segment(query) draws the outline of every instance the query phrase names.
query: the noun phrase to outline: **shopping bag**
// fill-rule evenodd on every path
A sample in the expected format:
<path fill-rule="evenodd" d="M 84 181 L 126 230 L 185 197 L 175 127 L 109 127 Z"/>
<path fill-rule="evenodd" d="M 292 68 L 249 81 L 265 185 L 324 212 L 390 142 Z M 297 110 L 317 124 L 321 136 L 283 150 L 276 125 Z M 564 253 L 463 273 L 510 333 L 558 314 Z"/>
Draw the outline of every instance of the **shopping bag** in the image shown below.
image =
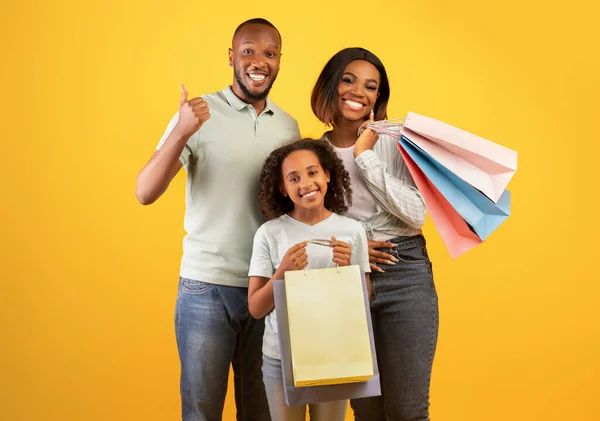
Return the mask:
<path fill-rule="evenodd" d="M 363 282 L 359 265 L 346 266 L 285 272 L 286 299 L 294 380 L 294 386 L 310 386 L 367 381 L 373 375 L 372 364 L 372 356 L 369 339 L 367 321 L 368 308 L 363 305 Z"/>
<path fill-rule="evenodd" d="M 377 396 L 381 394 L 379 373 L 376 358 L 372 327 L 366 286 L 363 275 L 357 265 L 352 271 L 358 270 L 360 282 L 360 290 L 361 302 L 355 304 L 360 311 L 355 308 L 349 311 L 354 314 L 364 313 L 364 320 L 362 315 L 351 322 L 353 315 L 343 314 L 343 318 L 346 326 L 350 323 L 356 323 L 351 332 L 351 337 L 356 341 L 360 341 L 363 319 L 367 329 L 368 345 L 368 356 L 363 348 L 359 353 L 362 359 L 370 358 L 371 365 L 367 368 L 362 368 L 361 378 L 369 378 L 365 381 L 354 381 L 347 383 L 306 386 L 296 386 L 297 382 L 294 376 L 293 360 L 294 356 L 299 356 L 304 352 L 302 347 L 294 354 L 291 343 L 287 290 L 289 281 L 275 280 L 273 284 L 278 327 L 285 400 L 288 405 L 295 405 L 308 404 L 338 400 Z M 321 350 L 314 357 L 317 362 L 317 373 L 322 373 L 323 356 L 330 360 L 336 361 L 343 357 L 344 349 L 340 350 L 333 347 L 328 339 L 320 340 L 321 344 L 317 344 L 317 334 L 304 340 L 310 342 L 311 346 Z M 333 303 L 341 299 L 338 289 L 332 298 L 330 292 L 321 290 L 332 299 L 314 300 L 319 292 L 314 290 L 309 297 L 309 301 L 304 303 L 304 307 L 314 313 L 327 313 L 331 316 L 333 312 L 323 308 L 324 301 L 327 307 L 332 307 Z M 327 325 L 332 328 L 337 324 L 320 317 L 318 330 L 323 330 L 323 325 Z M 329 374 L 328 377 L 348 377 L 348 371 L 344 370 L 346 374 Z M 300 315 L 292 310 L 292 318 Z M 349 282 L 345 282 L 344 287 L 350 287 Z M 296 319 L 296 326 L 303 321 Z M 356 378 L 356 371 L 351 376 Z M 323 279 L 327 283 L 332 280 Z M 337 272 L 337 267 L 332 269 Z"/>
<path fill-rule="evenodd" d="M 482 241 L 469 226 L 460 215 L 431 183 L 411 158 L 406 151 L 399 147 L 402 156 L 413 178 L 418 189 L 424 197 L 427 209 L 438 232 L 452 259 L 454 259 L 476 246 L 482 243 Z"/>
<path fill-rule="evenodd" d="M 517 152 L 510 149 L 437 120 L 410 112 L 406 118 L 372 122 L 367 127 L 382 133 L 389 135 L 398 140 L 403 135 L 414 144 L 431 156 L 443 166 L 487 196 L 490 200 L 497 203 L 517 169 Z"/>
<path fill-rule="evenodd" d="M 493 142 L 432 118 L 409 112 L 400 133 L 451 172 L 481 192 L 497 204 L 517 169 L 517 152 Z"/>
<path fill-rule="evenodd" d="M 480 239 L 484 240 L 510 216 L 510 192 L 506 190 L 501 194 L 496 204 L 479 191 L 443 166 L 422 150 L 414 145 L 408 138 L 402 136 L 398 145 L 407 153 L 440 193 L 473 229 Z"/>

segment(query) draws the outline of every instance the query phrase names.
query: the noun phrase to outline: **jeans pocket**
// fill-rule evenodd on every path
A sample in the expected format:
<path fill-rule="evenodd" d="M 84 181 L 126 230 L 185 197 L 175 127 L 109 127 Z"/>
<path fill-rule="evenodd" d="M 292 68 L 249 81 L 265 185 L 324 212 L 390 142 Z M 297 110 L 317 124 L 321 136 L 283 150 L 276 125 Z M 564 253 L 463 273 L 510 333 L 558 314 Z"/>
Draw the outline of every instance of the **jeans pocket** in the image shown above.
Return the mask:
<path fill-rule="evenodd" d="M 412 247 L 401 249 L 394 248 L 392 253 L 400 262 L 410 264 L 429 264 L 429 258 L 424 246 L 417 245 Z"/>
<path fill-rule="evenodd" d="M 185 278 L 181 278 L 181 292 L 185 294 L 204 294 L 208 292 L 214 285 L 214 284 L 199 281 Z"/>

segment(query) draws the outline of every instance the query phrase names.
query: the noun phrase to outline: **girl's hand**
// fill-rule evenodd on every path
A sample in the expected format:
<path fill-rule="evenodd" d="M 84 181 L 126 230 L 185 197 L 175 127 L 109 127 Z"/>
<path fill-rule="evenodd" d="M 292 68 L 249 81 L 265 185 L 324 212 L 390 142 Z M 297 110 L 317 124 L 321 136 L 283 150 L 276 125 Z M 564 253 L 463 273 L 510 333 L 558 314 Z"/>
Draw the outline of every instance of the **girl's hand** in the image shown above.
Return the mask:
<path fill-rule="evenodd" d="M 399 260 L 395 257 L 393 255 L 383 252 L 376 250 L 379 248 L 387 248 L 396 247 L 396 244 L 389 242 L 368 240 L 369 254 L 369 259 L 371 270 L 374 271 L 384 273 L 384 272 L 380 267 L 375 264 L 378 263 L 389 265 L 395 265 Z"/>
<path fill-rule="evenodd" d="M 286 252 L 278 269 L 282 275 L 285 271 L 294 270 L 301 270 L 305 268 L 308 264 L 308 260 L 306 252 L 307 243 L 303 242 L 294 245 Z"/>
<path fill-rule="evenodd" d="M 355 144 L 353 151 L 354 157 L 358 157 L 360 154 L 366 150 L 369 150 L 373 148 L 377 141 L 379 136 L 377 132 L 371 129 L 366 128 L 366 126 L 374 121 L 374 114 L 373 110 L 372 110 L 368 119 L 360 126 L 359 131 L 360 135 Z"/>
<path fill-rule="evenodd" d="M 341 241 L 337 240 L 333 235 L 331 238 L 332 241 L 331 246 L 333 249 L 333 262 L 340 266 L 349 266 L 351 263 L 351 247 L 348 243 Z"/>

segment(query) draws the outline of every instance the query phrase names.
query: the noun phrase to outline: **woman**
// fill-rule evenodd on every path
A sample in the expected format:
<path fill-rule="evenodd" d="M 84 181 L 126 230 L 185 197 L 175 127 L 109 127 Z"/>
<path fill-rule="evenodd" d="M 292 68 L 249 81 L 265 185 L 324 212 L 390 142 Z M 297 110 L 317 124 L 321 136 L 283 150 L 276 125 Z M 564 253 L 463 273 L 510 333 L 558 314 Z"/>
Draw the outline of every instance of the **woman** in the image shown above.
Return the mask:
<path fill-rule="evenodd" d="M 379 397 L 352 400 L 351 404 L 357 421 L 416 421 L 429 420 L 429 386 L 438 330 L 438 306 L 431 265 L 421 228 L 425 221 L 426 211 L 424 201 L 399 153 L 396 140 L 366 128 L 359 134 L 369 121 L 386 119 L 390 89 L 386 71 L 381 61 L 373 53 L 361 48 L 347 48 L 334 55 L 324 67 L 312 91 L 311 104 L 315 117 L 333 129 L 324 134 L 322 139 L 331 143 L 350 174 L 353 202 L 346 215 L 361 222 L 367 231 L 371 268 L 371 309 L 383 394 Z"/>

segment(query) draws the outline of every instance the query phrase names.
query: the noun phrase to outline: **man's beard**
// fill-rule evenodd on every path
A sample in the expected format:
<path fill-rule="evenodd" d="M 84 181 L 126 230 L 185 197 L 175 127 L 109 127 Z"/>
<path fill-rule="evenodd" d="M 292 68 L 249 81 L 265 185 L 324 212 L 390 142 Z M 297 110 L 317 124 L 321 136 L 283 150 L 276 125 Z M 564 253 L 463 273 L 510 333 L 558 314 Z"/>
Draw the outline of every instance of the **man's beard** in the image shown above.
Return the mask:
<path fill-rule="evenodd" d="M 257 101 L 265 99 L 268 95 L 276 78 L 271 79 L 270 84 L 266 87 L 264 91 L 258 94 L 254 94 L 247 88 L 243 82 L 238 69 L 235 69 L 234 74 L 237 83 L 245 97 L 249 100 L 253 101 Z"/>

